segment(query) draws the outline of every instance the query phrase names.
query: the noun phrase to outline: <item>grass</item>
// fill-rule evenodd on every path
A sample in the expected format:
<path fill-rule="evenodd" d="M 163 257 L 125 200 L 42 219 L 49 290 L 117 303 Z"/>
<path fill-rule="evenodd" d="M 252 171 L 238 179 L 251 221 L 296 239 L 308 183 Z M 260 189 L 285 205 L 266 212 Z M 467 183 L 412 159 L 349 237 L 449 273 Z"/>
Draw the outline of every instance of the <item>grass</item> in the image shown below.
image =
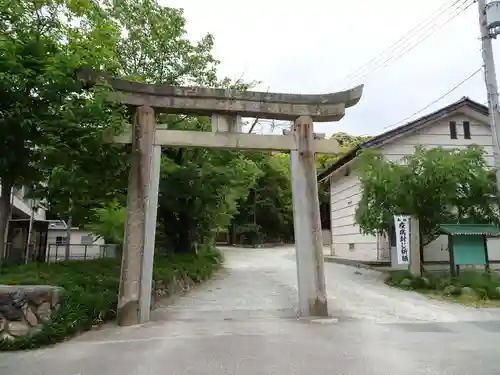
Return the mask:
<path fill-rule="evenodd" d="M 0 284 L 17 285 L 53 285 L 63 287 L 66 292 L 59 310 L 52 320 L 39 331 L 31 336 L 21 337 L 11 340 L 0 340 L 0 351 L 13 350 L 31 349 L 53 344 L 63 341 L 79 333 L 91 329 L 94 325 L 99 325 L 116 317 L 116 311 L 120 272 L 120 259 L 103 259 L 84 261 L 72 261 L 49 264 L 33 264 L 4 267 L 0 269 Z M 201 282 L 211 277 L 214 271 L 218 269 L 222 262 L 222 255 L 217 249 L 209 248 L 204 248 L 196 254 L 172 254 L 155 258 L 153 274 L 153 280 L 167 283 L 173 279 L 174 275 L 183 274 L 197 283 Z"/>
<path fill-rule="evenodd" d="M 406 290 L 415 290 L 431 298 L 444 300 L 448 301 L 476 307 L 500 307 L 500 274 L 493 272 L 489 272 L 470 270 L 460 272 L 459 276 L 451 277 L 447 272 L 427 272 L 421 277 L 415 277 L 407 271 L 394 271 L 390 273 L 386 280 L 386 284 Z M 470 290 L 463 290 L 467 288 Z"/>

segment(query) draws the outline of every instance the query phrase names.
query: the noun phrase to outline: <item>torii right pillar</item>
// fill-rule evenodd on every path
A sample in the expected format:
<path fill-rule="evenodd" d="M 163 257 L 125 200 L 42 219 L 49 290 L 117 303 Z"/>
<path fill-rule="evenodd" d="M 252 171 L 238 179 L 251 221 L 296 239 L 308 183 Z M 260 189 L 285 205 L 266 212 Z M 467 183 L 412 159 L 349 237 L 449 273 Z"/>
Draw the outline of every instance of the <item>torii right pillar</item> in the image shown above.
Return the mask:
<path fill-rule="evenodd" d="M 325 282 L 323 249 L 317 180 L 313 142 L 314 137 L 312 117 L 307 116 L 301 116 L 294 122 L 292 130 L 298 149 L 291 151 L 291 171 L 294 225 L 297 267 L 299 300 L 299 314 L 303 317 L 324 317 L 328 316 L 327 298 Z"/>

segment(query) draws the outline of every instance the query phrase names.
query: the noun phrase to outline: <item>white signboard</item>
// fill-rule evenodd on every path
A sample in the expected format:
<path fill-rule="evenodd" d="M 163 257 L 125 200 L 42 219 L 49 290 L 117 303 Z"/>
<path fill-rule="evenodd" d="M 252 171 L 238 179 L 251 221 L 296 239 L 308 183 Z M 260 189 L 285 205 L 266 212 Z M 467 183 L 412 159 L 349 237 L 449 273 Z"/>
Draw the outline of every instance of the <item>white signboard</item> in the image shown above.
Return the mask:
<path fill-rule="evenodd" d="M 410 256 L 410 220 L 409 216 L 396 215 L 394 216 L 395 224 L 396 242 L 397 260 L 398 264 L 409 264 Z"/>

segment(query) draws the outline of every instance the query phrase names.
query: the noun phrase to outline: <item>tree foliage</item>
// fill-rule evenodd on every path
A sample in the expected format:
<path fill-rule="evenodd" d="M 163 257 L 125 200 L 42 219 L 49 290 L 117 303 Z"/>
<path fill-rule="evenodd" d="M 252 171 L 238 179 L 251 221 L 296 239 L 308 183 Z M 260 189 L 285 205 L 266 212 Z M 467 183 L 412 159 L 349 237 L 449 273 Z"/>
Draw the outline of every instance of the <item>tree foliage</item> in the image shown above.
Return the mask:
<path fill-rule="evenodd" d="M 75 171 L 69 167 L 77 159 L 81 164 L 85 158 L 95 164 L 95 153 L 99 151 L 102 144 L 102 134 L 121 130 L 122 125 L 120 108 L 105 101 L 105 90 L 88 90 L 74 76 L 79 68 L 100 69 L 113 65 L 117 31 L 99 10 L 99 2 L 90 0 L 61 2 L 48 0 L 33 1 L 23 0 L 0 0 L 0 7 L 0 125 L 0 179 L 3 187 L 0 202 L 0 243 L 4 242 L 4 231 L 10 210 L 9 197 L 13 186 L 22 185 L 44 187 L 33 191 L 45 190 L 50 175 L 59 175 L 54 180 L 59 181 L 69 174 L 75 175 Z M 82 184 L 80 175 L 75 182 L 76 186 Z M 97 168 L 93 171 L 94 175 L 103 168 Z"/>
<path fill-rule="evenodd" d="M 445 149 L 441 148 L 427 149 L 418 146 L 413 153 L 399 162 L 388 161 L 378 151 L 365 149 L 360 156 L 357 172 L 362 186 L 362 196 L 356 212 L 356 221 L 360 226 L 362 232 L 368 234 L 389 233 L 393 222 L 393 215 L 402 214 L 415 215 L 419 220 L 423 244 L 428 243 L 436 238 L 439 224 L 448 223 L 497 223 L 498 214 L 494 171 L 486 164 L 484 150 L 478 146 L 470 146 L 464 149 Z"/>
<path fill-rule="evenodd" d="M 338 154 L 320 154 L 316 155 L 316 164 L 318 172 L 321 172 L 329 167 L 344 154 L 370 138 L 369 136 L 354 136 L 343 132 L 339 132 L 334 134 L 330 137 L 336 139 L 339 143 L 340 149 Z M 330 215 L 331 215 L 329 183 L 323 183 L 318 186 L 319 201 L 320 203 L 321 222 L 323 228 L 330 228 Z"/>
<path fill-rule="evenodd" d="M 120 246 L 123 244 L 125 220 L 125 207 L 116 200 L 114 200 L 102 207 L 94 208 L 93 213 L 93 219 L 91 223 L 86 226 L 86 228 L 104 239 L 105 243 L 110 244 L 116 244 Z"/>
<path fill-rule="evenodd" d="M 252 185 L 259 171 L 253 162 L 239 153 L 210 150 L 175 148 L 163 148 L 158 213 L 158 238 L 164 247 L 173 251 L 192 251 L 198 244 L 211 241 L 218 230 L 227 226 L 237 207 L 237 202 L 244 196 Z M 216 73 L 218 62 L 212 55 L 213 37 L 208 34 L 196 42 L 189 41 L 185 28 L 186 21 L 181 10 L 163 6 L 154 0 L 122 0 L 107 4 L 109 13 L 123 32 L 116 47 L 120 74 L 128 78 L 148 83 L 161 83 L 175 85 L 201 85 L 217 87 L 228 87 L 230 81 L 226 79 L 219 80 Z M 170 129 L 182 129 L 210 131 L 210 120 L 206 117 L 159 115 L 156 121 L 168 125 Z M 233 87 L 244 90 L 248 85 L 238 81 Z"/>
<path fill-rule="evenodd" d="M 240 202 L 238 212 L 233 218 L 230 234 L 232 242 L 255 244 L 266 242 L 273 242 L 290 241 L 293 237 L 293 214 L 289 154 L 277 152 L 275 153 L 250 153 L 245 156 L 256 163 L 260 172 L 255 183 L 246 196 Z"/>

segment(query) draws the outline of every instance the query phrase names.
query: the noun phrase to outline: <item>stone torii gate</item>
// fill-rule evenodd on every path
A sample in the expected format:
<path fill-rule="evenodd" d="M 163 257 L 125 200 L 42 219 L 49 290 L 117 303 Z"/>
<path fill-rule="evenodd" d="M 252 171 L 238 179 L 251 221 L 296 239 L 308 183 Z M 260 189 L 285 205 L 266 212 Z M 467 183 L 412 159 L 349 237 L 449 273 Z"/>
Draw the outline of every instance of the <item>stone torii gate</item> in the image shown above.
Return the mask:
<path fill-rule="evenodd" d="M 354 106 L 361 98 L 363 89 L 361 85 L 350 90 L 322 95 L 306 95 L 232 90 L 200 87 L 178 87 L 159 84 L 145 84 L 125 80 L 98 73 L 82 72 L 80 78 L 94 84 L 104 82 L 113 88 L 109 98 L 134 108 L 134 117 L 132 127 L 111 141 L 118 143 L 131 143 L 133 147 L 128 187 L 127 208 L 117 319 L 119 325 L 132 325 L 147 322 L 150 316 L 152 285 L 152 275 L 161 155 L 161 145 L 167 146 L 291 152 L 291 169 L 299 302 L 299 314 L 304 317 L 328 316 L 324 273 L 323 252 L 315 161 L 314 153 L 338 153 L 339 147 L 338 142 L 313 133 L 313 121 L 324 122 L 338 121 L 344 116 L 346 108 Z M 180 114 L 212 116 L 212 132 L 160 129 L 155 126 L 155 116 L 157 112 Z M 252 117 L 262 119 L 289 120 L 295 122 L 289 131 L 284 131 L 282 135 L 265 135 L 241 133 L 241 117 Z"/>

